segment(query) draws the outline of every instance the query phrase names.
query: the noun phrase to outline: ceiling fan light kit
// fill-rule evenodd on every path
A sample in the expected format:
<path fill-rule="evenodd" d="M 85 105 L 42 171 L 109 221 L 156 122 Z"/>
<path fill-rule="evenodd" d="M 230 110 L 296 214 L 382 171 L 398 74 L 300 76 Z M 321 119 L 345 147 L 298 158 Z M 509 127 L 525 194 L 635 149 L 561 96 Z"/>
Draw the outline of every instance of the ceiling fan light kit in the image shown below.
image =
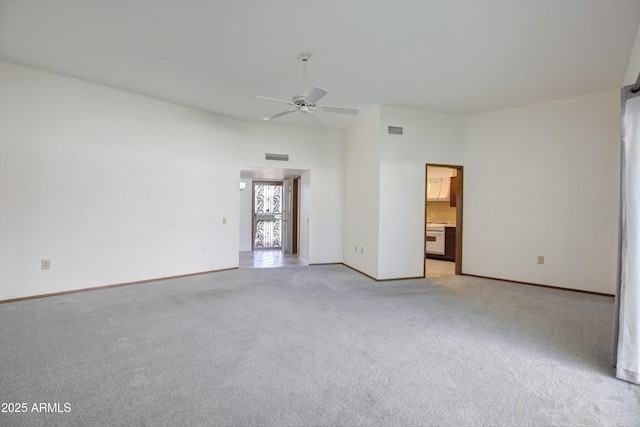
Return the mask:
<path fill-rule="evenodd" d="M 307 63 L 310 58 L 310 54 L 304 53 L 298 57 L 303 64 L 303 93 L 294 95 L 291 101 L 289 101 L 261 96 L 257 96 L 258 98 L 286 104 L 295 108 L 262 118 L 266 121 L 274 119 L 296 111 L 306 114 L 310 114 L 316 117 L 322 125 L 322 122 L 316 114 L 318 111 L 342 114 L 357 115 L 359 111 L 358 109 L 347 107 L 317 105 L 316 102 L 329 93 L 325 89 L 318 87 L 314 87 L 311 91 L 307 93 L 306 88 L 306 69 Z"/>

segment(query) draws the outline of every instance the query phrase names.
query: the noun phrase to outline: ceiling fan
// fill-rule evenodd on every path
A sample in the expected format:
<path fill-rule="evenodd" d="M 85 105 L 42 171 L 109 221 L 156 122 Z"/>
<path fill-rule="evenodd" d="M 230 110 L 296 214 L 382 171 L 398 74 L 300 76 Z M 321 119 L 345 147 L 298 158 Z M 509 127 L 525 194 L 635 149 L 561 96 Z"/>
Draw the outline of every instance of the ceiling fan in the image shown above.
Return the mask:
<path fill-rule="evenodd" d="M 317 114 L 318 111 L 325 112 L 354 115 L 358 114 L 359 110 L 354 108 L 322 105 L 315 104 L 329 92 L 319 87 L 314 87 L 308 94 L 306 90 L 306 67 L 311 55 L 302 53 L 299 57 L 303 64 L 303 93 L 294 95 L 291 101 L 277 99 L 261 96 L 257 96 L 257 98 L 283 103 L 292 107 L 288 110 L 263 118 L 263 120 L 270 120 L 298 111 L 304 114 L 310 114 L 316 117 L 322 123 Z"/>

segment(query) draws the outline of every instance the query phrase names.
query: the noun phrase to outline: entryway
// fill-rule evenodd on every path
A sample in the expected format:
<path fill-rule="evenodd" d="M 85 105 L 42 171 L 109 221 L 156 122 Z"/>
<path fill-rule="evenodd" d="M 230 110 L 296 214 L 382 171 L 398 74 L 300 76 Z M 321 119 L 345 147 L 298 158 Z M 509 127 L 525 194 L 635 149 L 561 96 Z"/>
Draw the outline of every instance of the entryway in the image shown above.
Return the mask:
<path fill-rule="evenodd" d="M 241 251 L 239 259 L 239 268 L 266 268 L 289 267 L 303 265 L 300 261 L 298 256 L 293 254 L 283 252 L 282 250 L 277 249 L 265 250 L 247 251 Z"/>
<path fill-rule="evenodd" d="M 307 265 L 308 247 L 308 227 L 300 228 L 300 219 L 303 215 L 308 216 L 308 198 L 304 199 L 300 197 L 304 185 L 308 193 L 310 172 L 305 170 L 258 168 L 243 168 L 240 175 L 241 183 L 240 205 L 239 268 L 267 268 L 300 265 Z"/>

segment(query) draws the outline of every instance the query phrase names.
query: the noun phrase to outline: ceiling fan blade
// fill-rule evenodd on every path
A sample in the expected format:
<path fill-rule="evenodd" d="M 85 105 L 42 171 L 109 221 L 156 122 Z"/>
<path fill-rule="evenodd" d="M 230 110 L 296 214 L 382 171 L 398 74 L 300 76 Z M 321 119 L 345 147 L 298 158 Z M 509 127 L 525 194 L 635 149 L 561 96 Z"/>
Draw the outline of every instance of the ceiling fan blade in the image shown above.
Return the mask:
<path fill-rule="evenodd" d="M 306 100 L 308 102 L 311 104 L 314 104 L 328 93 L 327 91 L 323 89 L 318 87 L 314 87 L 312 91 L 307 95 Z"/>
<path fill-rule="evenodd" d="M 271 116 L 263 118 L 265 121 L 274 119 L 285 115 L 296 111 L 299 109 L 295 108 L 279 113 L 275 114 Z"/>
<path fill-rule="evenodd" d="M 359 112 L 359 110 L 354 108 L 343 107 L 333 106 L 317 106 L 317 107 L 320 111 L 327 112 L 344 114 L 357 115 Z"/>
<path fill-rule="evenodd" d="M 293 102 L 277 99 L 261 96 L 255 96 L 258 98 L 266 100 L 278 102 L 283 103 L 290 105 L 295 105 Z"/>
<path fill-rule="evenodd" d="M 324 123 L 320 118 L 318 114 L 312 113 L 309 115 L 313 115 L 317 120 L 323 127 L 326 127 Z"/>

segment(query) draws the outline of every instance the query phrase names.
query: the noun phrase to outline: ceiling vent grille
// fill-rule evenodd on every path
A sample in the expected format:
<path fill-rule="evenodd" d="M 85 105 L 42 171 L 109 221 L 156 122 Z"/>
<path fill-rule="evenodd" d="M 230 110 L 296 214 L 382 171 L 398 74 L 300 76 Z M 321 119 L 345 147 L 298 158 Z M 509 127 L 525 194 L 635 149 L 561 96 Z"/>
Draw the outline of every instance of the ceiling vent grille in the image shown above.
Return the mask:
<path fill-rule="evenodd" d="M 388 126 L 388 133 L 394 135 L 403 135 L 403 129 L 402 127 L 394 126 Z"/>
<path fill-rule="evenodd" d="M 285 154 L 280 154 L 266 153 L 265 155 L 265 159 L 267 160 L 284 161 L 288 161 L 289 159 L 289 155 Z"/>

